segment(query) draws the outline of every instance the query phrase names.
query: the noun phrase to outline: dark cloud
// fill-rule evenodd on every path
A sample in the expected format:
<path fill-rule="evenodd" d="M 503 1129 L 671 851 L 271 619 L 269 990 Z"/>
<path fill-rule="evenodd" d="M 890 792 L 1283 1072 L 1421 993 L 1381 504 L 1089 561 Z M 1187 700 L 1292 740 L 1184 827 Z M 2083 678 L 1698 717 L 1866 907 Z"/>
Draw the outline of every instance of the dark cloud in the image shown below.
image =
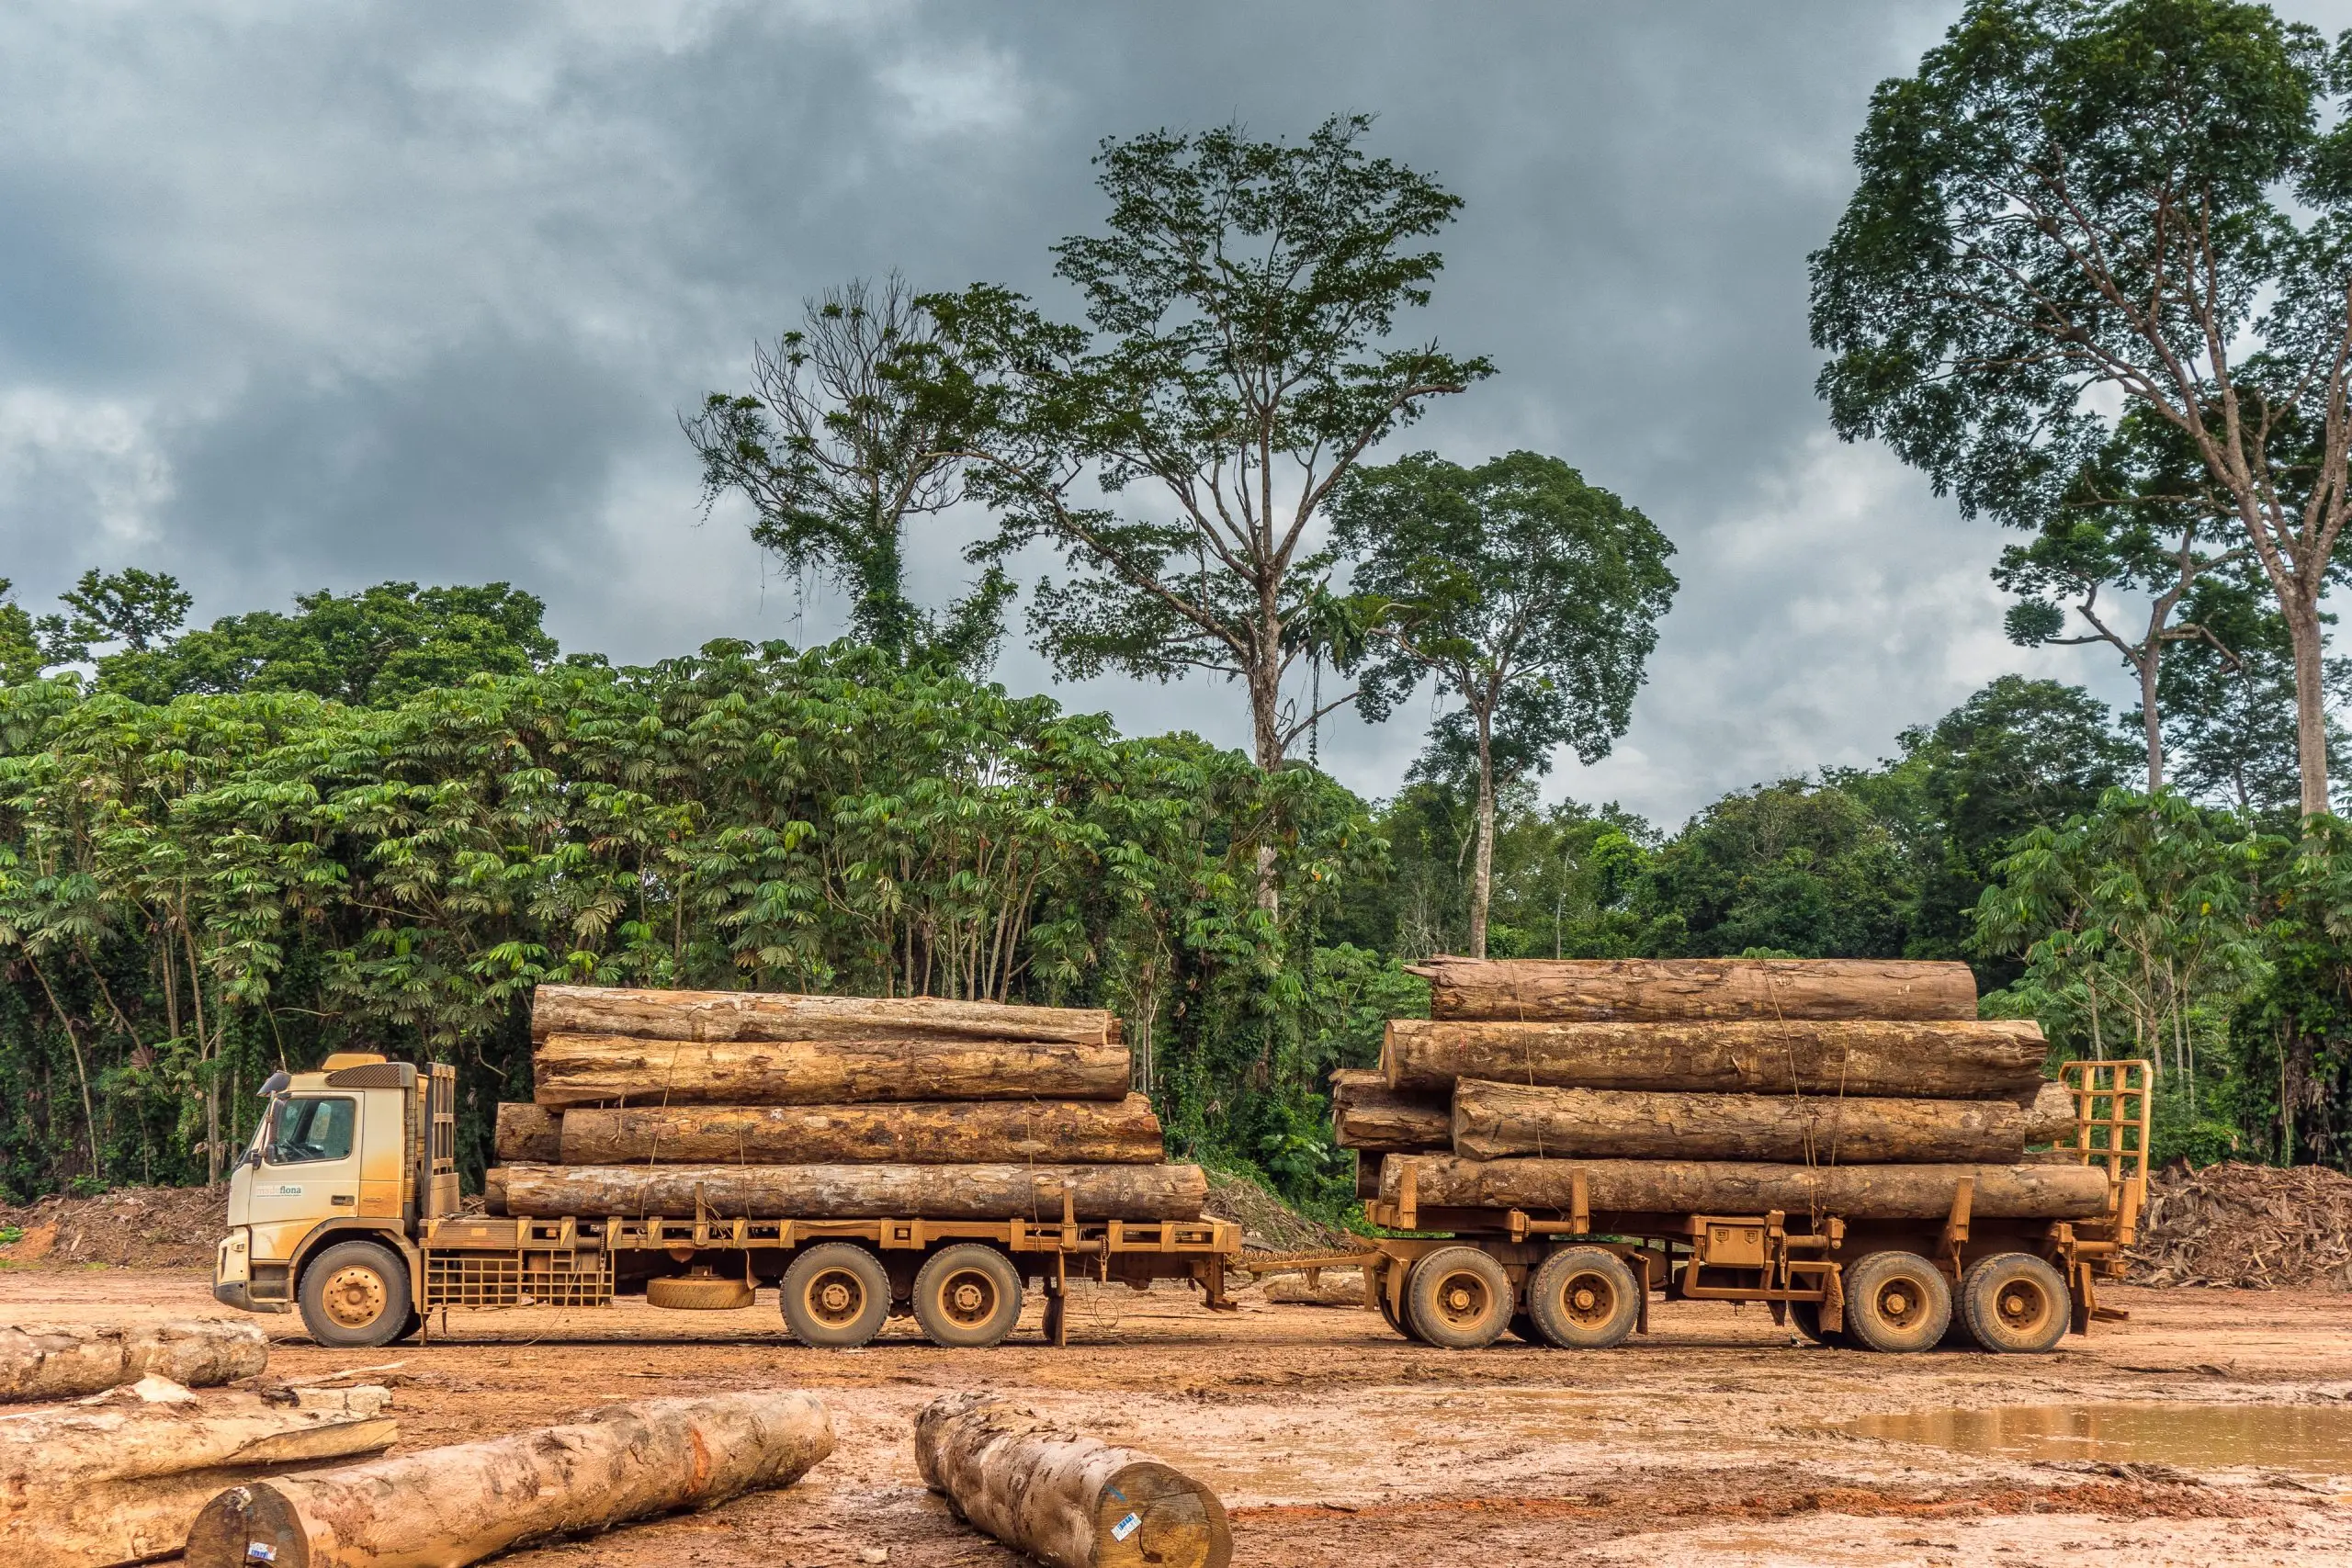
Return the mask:
<path fill-rule="evenodd" d="M 1850 178 L 1846 153 L 1874 82 L 1911 67 L 1950 18 L 1950 5 L 1821 4 L 1008 7 L 838 5 L 70 6 L 0 17 L 0 570 L 39 602 L 87 565 L 144 564 L 179 573 L 208 616 L 380 579 L 513 580 L 545 594 L 564 643 L 647 660 L 722 635 L 827 637 L 842 624 L 838 602 L 773 573 L 725 508 L 705 525 L 675 411 L 741 378 L 748 349 L 828 283 L 898 266 L 924 287 L 994 278 L 1056 299 L 1045 246 L 1100 218 L 1086 161 L 1103 134 L 1242 120 L 1263 134 L 1298 134 L 1333 110 L 1377 112 L 1377 150 L 1438 174 L 1467 199 L 1430 325 L 1455 348 L 1494 354 L 1505 373 L 1406 436 L 1470 461 L 1522 445 L 1557 452 L 1647 510 L 1679 544 L 1684 591 L 1619 754 L 1552 786 L 1674 818 L 1722 789 L 1829 761 L 1866 761 L 1999 670 L 2033 667 L 2121 686 L 2087 655 L 2023 655 L 2001 642 L 1986 567 L 1997 545 L 1881 454 L 1827 438 L 1804 334 L 1804 256 L 1832 224 Z M 1097 681 L 1064 692 L 1140 729 L 1184 725 L 1237 743 L 1247 730 L 1234 690 Z M 1323 760 L 1366 791 L 1388 790 L 1419 745 L 1419 710 L 1375 729 L 1343 717 L 1321 735 Z M 924 590 L 944 600 L 960 581 L 956 524 L 917 555 Z M 999 671 L 1016 688 L 1047 683 L 1040 662 L 1016 646 Z"/>

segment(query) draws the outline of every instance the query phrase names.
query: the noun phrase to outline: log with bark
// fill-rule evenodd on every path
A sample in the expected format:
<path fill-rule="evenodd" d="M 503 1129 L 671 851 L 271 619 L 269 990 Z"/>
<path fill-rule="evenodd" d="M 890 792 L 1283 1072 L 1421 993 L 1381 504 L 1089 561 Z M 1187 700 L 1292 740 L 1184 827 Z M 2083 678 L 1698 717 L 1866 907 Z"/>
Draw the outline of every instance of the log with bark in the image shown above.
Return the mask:
<path fill-rule="evenodd" d="M 918 1415 L 914 1442 L 921 1478 L 972 1526 L 1051 1568 L 1139 1568 L 1146 1563 L 1171 1568 L 1225 1568 L 1232 1560 L 1232 1541 L 1225 1508 L 1209 1488 L 1144 1453 L 1092 1439 L 987 1393 L 960 1393 L 935 1399 Z"/>
<path fill-rule="evenodd" d="M 1681 1021 L 1753 1020 L 1969 1020 L 1977 1017 L 1975 982 L 1968 966 L 1960 963 L 1830 959 L 1489 960 L 1442 957 L 1406 969 L 1430 981 L 1432 1019 L 1450 1021 Z"/>
<path fill-rule="evenodd" d="M 1731 1094 L 1539 1088 L 1465 1078 L 1454 1085 L 1452 1153 L 1476 1159 L 1528 1156 L 1739 1160 L 1837 1164 L 2018 1162 L 2030 1144 L 2049 1144 L 2075 1126 L 2075 1097 L 2062 1085 L 2045 1082 L 2030 1100 L 1914 1100 L 1825 1094 Z"/>
<path fill-rule="evenodd" d="M 1067 1187 L 1079 1219 L 1197 1220 L 1208 1195 L 1204 1171 L 1193 1165 L 831 1164 L 763 1167 L 718 1165 L 590 1167 L 523 1165 L 494 1171 L 505 1213 L 521 1216 L 605 1215 L 691 1217 L 700 1211 L 725 1217 L 820 1219 L 920 1218 L 1059 1222 Z"/>
<path fill-rule="evenodd" d="M 738 1163 L 773 1164 L 911 1163 L 1154 1164 L 1166 1159 L 1162 1131 L 1147 1096 L 1130 1094 L 1122 1101 L 1090 1100 L 920 1102 L 793 1107 L 673 1107 L 573 1110 L 563 1115 L 560 1161 L 569 1165 Z"/>
<path fill-rule="evenodd" d="M 500 1163 L 559 1163 L 561 1159 L 562 1111 L 548 1110 L 533 1102 L 502 1102 L 497 1106 L 494 1140 L 495 1160 Z"/>
<path fill-rule="evenodd" d="M 805 1393 L 763 1391 L 618 1404 L 586 1413 L 570 1424 L 416 1452 L 313 1475 L 255 1482 L 226 1491 L 208 1505 L 189 1533 L 187 1568 L 246 1568 L 266 1562 L 287 1568 L 455 1568 L 524 1542 L 593 1529 L 681 1509 L 709 1507 L 749 1491 L 790 1485 L 833 1451 L 834 1433 L 826 1405 Z"/>
<path fill-rule="evenodd" d="M 223 1490 L 266 1476 L 306 1470 L 382 1450 L 397 1438 L 397 1426 L 384 1414 L 386 1390 L 371 1387 L 318 1393 L 303 1403 L 273 1403 L 242 1391 L 198 1398 L 160 1379 L 150 1379 L 105 1401 L 0 1415 L 0 1562 L 53 1568 L 95 1568 L 156 1558 L 179 1551 L 201 1509 Z"/>
<path fill-rule="evenodd" d="M 775 993 L 540 986 L 536 989 L 531 1030 L 536 1042 L 561 1033 L 602 1033 L 674 1041 L 866 1043 L 963 1042 L 968 1043 L 1018 1043 L 1082 1046 L 1117 1045 L 1123 1042 L 1117 1019 L 1105 1010 L 1038 1007 L 922 997 L 881 998 Z"/>
<path fill-rule="evenodd" d="M 2109 1180 L 2103 1168 L 2032 1163 L 1839 1166 L 1686 1160 L 1515 1158 L 1482 1161 L 1450 1156 L 1388 1156 L 1383 1165 L 1382 1199 L 1399 1202 L 1409 1169 L 1418 1209 L 1465 1208 L 1565 1213 L 1574 1207 L 1574 1176 L 1584 1174 L 1589 1212 L 1634 1214 L 1762 1214 L 1774 1211 L 1841 1216 L 1849 1220 L 1941 1219 L 1949 1215 L 1961 1177 L 1973 1178 L 1972 1213 L 1985 1218 L 2076 1220 L 2103 1214 L 2109 1202 Z"/>
<path fill-rule="evenodd" d="M 202 1318 L 148 1323 L 29 1324 L 0 1326 L 0 1402 L 57 1400 L 92 1393 L 155 1375 L 185 1386 L 211 1386 L 261 1374 L 267 1363 L 267 1342 L 259 1325 L 246 1319 Z"/>
<path fill-rule="evenodd" d="M 1451 1146 L 1453 1115 L 1444 1095 L 1406 1094 L 1391 1090 L 1380 1072 L 1367 1069 L 1339 1069 L 1330 1074 L 1332 1119 L 1338 1145 L 1373 1154 L 1442 1150 Z"/>
<path fill-rule="evenodd" d="M 1830 1021 L 1796 1022 L 1576 1023 L 1449 1022 L 1399 1019 L 1388 1023 L 1382 1064 L 1390 1087 L 1404 1092 L 1449 1092 L 1457 1079 L 1473 1078 L 1544 1087 L 1702 1092 L 1817 1093 L 1928 1099 L 1990 1099 L 2029 1095 L 2038 1089 L 2048 1047 L 2031 1021 Z"/>
<path fill-rule="evenodd" d="M 1124 1100 L 1131 1089 L 1129 1055 L 1125 1044 L 930 1037 L 708 1042 L 557 1032 L 540 1041 L 535 1054 L 535 1101 L 550 1108 L 636 1100 L 661 1104 L 821 1105 L 922 1100 Z"/>

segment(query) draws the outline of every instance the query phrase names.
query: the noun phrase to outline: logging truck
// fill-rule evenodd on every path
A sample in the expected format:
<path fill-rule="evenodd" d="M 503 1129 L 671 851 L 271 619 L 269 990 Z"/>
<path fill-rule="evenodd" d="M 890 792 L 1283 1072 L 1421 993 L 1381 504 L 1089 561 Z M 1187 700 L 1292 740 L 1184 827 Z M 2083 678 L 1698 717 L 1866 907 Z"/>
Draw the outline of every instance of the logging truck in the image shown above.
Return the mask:
<path fill-rule="evenodd" d="M 983 1217 L 763 1218 L 710 1208 L 694 1190 L 671 1215 L 493 1216 L 461 1213 L 456 1156 L 456 1069 L 393 1062 L 371 1053 L 333 1055 L 314 1073 L 275 1074 L 264 1089 L 269 1108 L 231 1177 L 227 1233 L 217 1248 L 214 1296 L 226 1304 L 258 1314 L 298 1312 L 313 1340 L 334 1347 L 374 1347 L 428 1332 L 431 1313 L 455 1308 L 608 1306 L 617 1295 L 641 1294 L 652 1307 L 701 1311 L 751 1306 L 757 1284 L 777 1286 L 785 1327 L 805 1345 L 848 1348 L 867 1343 L 892 1315 L 910 1314 L 932 1341 L 958 1348 L 996 1345 L 1014 1330 L 1029 1287 L 1043 1288 L 1046 1339 L 1066 1344 L 1065 1286 L 1075 1276 L 1145 1290 L 1162 1278 L 1192 1282 L 1213 1310 L 1229 1310 L 1224 1271 L 1241 1251 L 1240 1227 L 1219 1220 L 1118 1221 L 1083 1218 L 1067 1183 L 1057 1199 Z"/>

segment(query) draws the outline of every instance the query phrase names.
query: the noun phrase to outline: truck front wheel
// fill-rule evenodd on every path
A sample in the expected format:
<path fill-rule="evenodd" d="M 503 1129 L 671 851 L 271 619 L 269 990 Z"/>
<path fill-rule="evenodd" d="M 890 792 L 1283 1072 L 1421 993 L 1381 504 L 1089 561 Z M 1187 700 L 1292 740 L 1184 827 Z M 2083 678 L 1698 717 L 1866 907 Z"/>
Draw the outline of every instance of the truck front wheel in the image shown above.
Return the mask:
<path fill-rule="evenodd" d="M 312 1258 L 304 1268 L 300 1287 L 300 1309 L 306 1329 L 316 1343 L 332 1348 L 374 1348 L 392 1343 L 413 1329 L 414 1322 L 409 1270 L 401 1255 L 375 1241 L 353 1240 L 330 1245 Z"/>

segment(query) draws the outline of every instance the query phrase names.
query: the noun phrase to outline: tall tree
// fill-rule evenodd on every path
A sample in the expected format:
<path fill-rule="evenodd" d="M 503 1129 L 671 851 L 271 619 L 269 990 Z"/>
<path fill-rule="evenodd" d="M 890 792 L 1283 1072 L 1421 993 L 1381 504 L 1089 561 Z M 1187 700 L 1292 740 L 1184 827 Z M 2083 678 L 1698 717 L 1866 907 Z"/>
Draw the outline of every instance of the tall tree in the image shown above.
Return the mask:
<path fill-rule="evenodd" d="M 1568 745 L 1586 764 L 1598 761 L 1623 731 L 1663 615 L 1679 584 L 1666 564 L 1674 547 L 1643 513 L 1556 458 L 1521 450 L 1470 469 L 1425 452 L 1351 475 L 1334 504 L 1335 539 L 1341 553 L 1360 557 L 1352 583 L 1358 593 L 1392 605 L 1380 628 L 1385 649 L 1366 665 L 1358 703 L 1366 716 L 1380 720 L 1429 677 L 1462 705 L 1438 720 L 1437 745 L 1467 753 L 1476 782 L 1476 830 L 1467 940 L 1472 957 L 1486 956 L 1498 784 L 1547 772 L 1555 748 Z"/>
<path fill-rule="evenodd" d="M 52 665 L 87 660 L 101 645 L 118 644 L 119 651 L 136 654 L 149 652 L 171 641 L 183 625 L 192 600 L 173 576 L 131 567 L 117 572 L 85 571 L 73 589 L 59 596 L 68 614 L 44 615 L 35 624 L 45 660 Z"/>
<path fill-rule="evenodd" d="M 1973 511 L 2030 525 L 2110 433 L 2117 406 L 2145 410 L 2186 441 L 2260 564 L 2290 628 L 2296 671 L 2301 807 L 2328 812 L 2321 603 L 2346 513 L 2352 378 L 2352 124 L 2320 130 L 2322 96 L 2343 72 L 2313 30 L 2238 0 L 1974 0 L 1915 76 L 1881 84 L 1855 149 L 1861 181 L 1829 243 L 1813 256 L 1813 338 L 1832 355 L 1819 383 L 1846 437 L 1880 437 Z"/>
<path fill-rule="evenodd" d="M 860 278 L 804 302 L 802 324 L 754 351 L 752 392 L 709 394 L 700 413 L 681 423 L 703 463 L 706 509 L 728 495 L 741 495 L 753 506 L 752 538 L 797 571 L 814 570 L 831 578 L 852 599 L 855 634 L 899 661 L 936 656 L 953 665 L 986 665 L 1001 635 L 1001 616 L 1012 587 L 1001 568 L 991 566 L 973 591 L 937 621 L 910 600 L 906 586 L 906 533 L 912 520 L 944 511 L 963 498 L 963 457 L 971 404 L 952 375 L 939 376 L 937 323 L 901 276 L 894 273 L 877 285 Z"/>
<path fill-rule="evenodd" d="M 1012 290 L 985 285 L 933 303 L 965 369 L 978 379 L 992 420 L 973 477 L 1004 518 L 989 559 L 1041 541 L 1057 551 L 1076 577 L 1039 587 L 1029 623 L 1058 671 L 1080 678 L 1108 669 L 1163 680 L 1197 668 L 1239 681 L 1248 694 L 1255 761 L 1272 771 L 1319 714 L 1284 701 L 1284 674 L 1320 645 L 1284 633 L 1322 591 L 1334 559 L 1316 536 L 1335 487 L 1368 449 L 1441 397 L 1491 374 L 1488 362 L 1397 339 L 1400 312 L 1427 303 L 1442 258 L 1422 243 L 1451 220 L 1461 202 L 1427 175 L 1363 151 L 1368 117 L 1329 118 L 1303 142 L 1255 141 L 1235 125 L 1188 136 L 1164 131 L 1104 141 L 1096 162 L 1112 209 L 1108 231 L 1055 245 L 1056 273 L 1085 299 L 1085 324 L 1053 321 Z M 1151 492 L 1129 509 L 1122 504 L 1135 486 Z"/>

